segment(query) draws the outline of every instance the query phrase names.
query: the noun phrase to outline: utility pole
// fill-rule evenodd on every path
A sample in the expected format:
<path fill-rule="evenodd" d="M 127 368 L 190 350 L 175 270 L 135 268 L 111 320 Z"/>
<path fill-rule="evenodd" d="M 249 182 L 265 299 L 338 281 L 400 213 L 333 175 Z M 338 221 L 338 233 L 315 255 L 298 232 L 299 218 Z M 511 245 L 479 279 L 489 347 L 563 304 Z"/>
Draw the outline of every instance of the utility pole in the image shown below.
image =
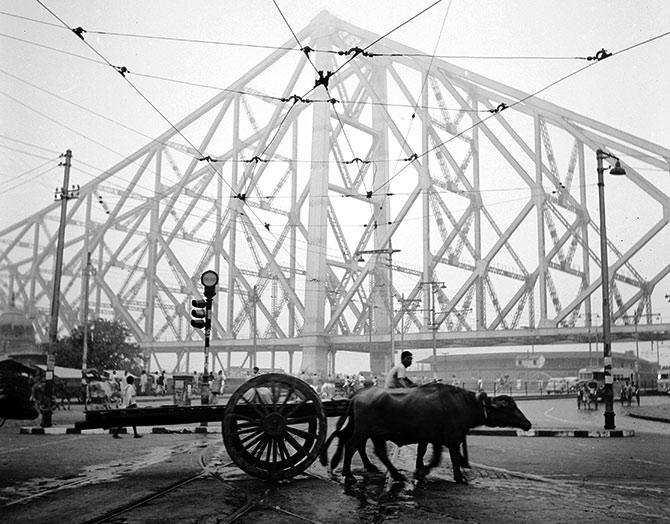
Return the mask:
<path fill-rule="evenodd" d="M 438 328 L 435 321 L 436 320 L 435 301 L 435 286 L 440 286 L 441 290 L 447 287 L 443 281 L 421 281 L 420 285 L 430 285 L 429 308 L 431 315 L 432 342 L 433 364 L 433 378 L 437 378 L 437 366 L 436 343 L 436 332 Z"/>
<path fill-rule="evenodd" d="M 67 215 L 67 203 L 69 199 L 75 199 L 79 197 L 79 186 L 73 186 L 69 189 L 69 179 L 71 164 L 72 152 L 68 149 L 65 154 L 60 156 L 65 158 L 64 162 L 60 163 L 64 168 L 63 186 L 55 190 L 54 201 L 61 201 L 60 220 L 57 241 L 52 298 L 50 314 L 49 341 L 46 358 L 45 408 L 42 412 L 41 427 L 52 427 L 52 410 L 53 378 L 55 363 L 55 358 L 52 352 L 57 341 L 60 294 L 65 231 Z"/>
<path fill-rule="evenodd" d="M 408 311 L 407 309 L 408 305 L 414 305 L 421 301 L 415 298 L 416 299 L 405 299 L 404 292 L 401 297 L 401 310 L 400 308 L 401 316 L 401 352 L 405 349 L 404 341 L 405 327 L 405 315 Z"/>
<path fill-rule="evenodd" d="M 85 400 L 85 404 L 88 400 L 86 391 L 86 380 L 85 376 L 87 367 L 88 351 L 88 321 L 89 299 L 89 286 L 90 276 L 94 275 L 96 271 L 91 262 L 91 253 L 88 251 L 86 266 L 83 272 L 84 274 L 84 294 L 82 322 L 83 322 L 83 337 L 82 360 L 82 385 L 83 397 Z"/>
<path fill-rule="evenodd" d="M 387 254 L 388 256 L 389 271 L 388 280 L 388 296 L 390 343 L 391 348 L 390 359 L 390 367 L 392 367 L 395 350 L 395 342 L 393 321 L 394 317 L 393 298 L 393 290 L 392 277 L 393 273 L 392 260 L 393 253 L 401 252 L 400 250 L 391 248 L 389 243 L 389 248 L 355 251 L 354 256 L 358 257 L 358 261 L 360 262 L 364 261 L 362 255 L 367 254 Z M 370 306 L 369 311 L 370 317 L 369 328 L 370 334 L 370 351 L 372 351 L 372 343 L 371 339 L 372 335 L 372 306 Z"/>

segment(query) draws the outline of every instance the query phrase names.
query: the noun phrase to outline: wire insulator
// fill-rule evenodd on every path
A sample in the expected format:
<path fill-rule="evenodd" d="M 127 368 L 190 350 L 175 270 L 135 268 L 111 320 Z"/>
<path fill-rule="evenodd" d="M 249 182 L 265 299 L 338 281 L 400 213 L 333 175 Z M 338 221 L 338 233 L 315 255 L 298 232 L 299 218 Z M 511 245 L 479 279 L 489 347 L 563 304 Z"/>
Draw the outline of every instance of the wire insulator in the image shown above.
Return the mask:
<path fill-rule="evenodd" d="M 594 55 L 596 56 L 588 56 L 586 59 L 589 61 L 600 61 L 613 55 L 609 52 L 603 48 L 602 48 Z"/>
<path fill-rule="evenodd" d="M 334 75 L 334 72 L 328 71 L 324 72 L 323 70 L 318 70 L 318 77 L 315 82 L 314 87 L 315 88 L 321 85 L 327 90 L 329 86 L 328 86 L 330 78 Z"/>
<path fill-rule="evenodd" d="M 83 33 L 87 33 L 86 32 L 81 26 L 72 29 L 72 30 L 80 39 L 84 40 Z"/>
<path fill-rule="evenodd" d="M 124 66 L 113 66 L 115 70 L 125 78 L 126 73 L 130 73 L 130 71 Z"/>
<path fill-rule="evenodd" d="M 503 103 L 500 103 L 497 107 L 486 111 L 493 114 L 495 114 L 499 113 L 508 108 L 507 104 Z"/>

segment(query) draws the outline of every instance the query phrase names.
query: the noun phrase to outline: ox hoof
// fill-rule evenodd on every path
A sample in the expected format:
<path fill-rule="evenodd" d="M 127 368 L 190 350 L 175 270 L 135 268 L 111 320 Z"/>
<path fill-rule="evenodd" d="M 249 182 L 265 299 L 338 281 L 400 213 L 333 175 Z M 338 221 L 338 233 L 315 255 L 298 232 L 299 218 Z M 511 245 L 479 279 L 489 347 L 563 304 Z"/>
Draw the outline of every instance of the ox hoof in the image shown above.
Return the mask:
<path fill-rule="evenodd" d="M 395 473 L 391 475 L 394 482 L 404 482 L 407 480 L 405 476 L 400 473 Z"/>
<path fill-rule="evenodd" d="M 344 481 L 346 485 L 351 485 L 356 484 L 357 480 L 356 479 L 353 475 L 347 475 L 346 477 L 345 475 Z"/>
<path fill-rule="evenodd" d="M 429 472 L 429 468 L 425 466 L 416 469 L 414 476 L 415 479 L 420 481 L 423 480 L 427 476 Z"/>

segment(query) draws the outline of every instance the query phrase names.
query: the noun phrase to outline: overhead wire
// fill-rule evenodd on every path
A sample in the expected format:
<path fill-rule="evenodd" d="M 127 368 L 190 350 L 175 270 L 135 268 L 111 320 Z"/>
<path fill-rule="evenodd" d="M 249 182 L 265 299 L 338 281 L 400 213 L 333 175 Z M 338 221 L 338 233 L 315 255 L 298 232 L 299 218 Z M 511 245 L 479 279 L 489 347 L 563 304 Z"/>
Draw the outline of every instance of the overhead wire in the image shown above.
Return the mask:
<path fill-rule="evenodd" d="M 36 154 L 32 152 L 15 148 L 2 144 L 0 144 L 0 148 L 6 149 L 6 150 L 19 153 L 39 159 L 46 160 L 51 160 L 50 158 L 45 156 Z"/>
<path fill-rule="evenodd" d="M 408 145 L 408 138 L 416 116 L 418 101 L 419 101 L 428 81 L 429 75 L 435 58 L 435 54 L 439 45 L 446 23 L 451 6 L 451 0 L 449 0 L 435 44 L 432 55 L 429 62 L 428 68 L 422 80 L 419 96 L 416 97 L 417 104 L 414 107 L 406 133 L 403 136 L 403 142 L 400 147 L 400 151 L 402 152 L 405 146 Z M 396 162 L 393 169 L 395 175 L 398 166 L 398 162 Z M 392 174 L 390 178 L 395 177 Z"/>
<path fill-rule="evenodd" d="M 305 51 L 306 48 L 304 47 L 279 6 L 276 0 L 272 0 L 274 4 L 297 43 L 300 49 L 303 50 L 306 58 L 316 73 L 321 77 L 321 73 L 316 66 L 310 57 L 309 52 Z M 345 127 L 335 106 L 334 99 L 332 96 L 328 87 L 328 83 L 327 81 L 322 84 L 326 92 L 329 99 L 331 100 L 333 111 L 339 123 L 341 131 L 347 143 L 353 157 L 357 157 L 353 148 L 353 146 L 346 132 Z M 367 194 L 367 187 L 364 180 L 362 181 Z"/>
<path fill-rule="evenodd" d="M 444 141 L 439 143 L 418 155 L 418 158 L 423 157 L 441 147 L 462 136 L 474 128 L 497 116 L 501 112 L 521 104 L 560 83 L 574 76 L 595 65 L 603 60 L 613 56 L 619 55 L 625 52 L 664 37 L 670 35 L 670 31 L 668 31 L 613 53 L 607 53 L 603 48 L 585 65 L 565 75 L 535 91 L 509 104 L 503 103 L 499 104 L 496 108 L 489 110 L 489 115 L 475 122 L 470 126 Z M 400 175 L 409 165 L 402 167 L 393 177 L 390 177 L 386 185 L 390 183 L 392 179 Z"/>
<path fill-rule="evenodd" d="M 30 182 L 34 181 L 38 178 L 44 175 L 53 171 L 59 167 L 57 163 L 58 158 L 54 159 L 50 159 L 50 160 L 15 177 L 16 179 L 22 179 L 13 185 L 3 186 L 2 191 L 3 194 L 6 194 Z M 45 170 L 25 179 L 22 178 L 26 175 L 35 171 L 41 169 L 51 163 L 55 164 L 54 165 Z"/>
<path fill-rule="evenodd" d="M 0 133 L 0 138 L 14 142 L 50 153 L 55 154 L 60 154 L 60 152 L 49 148 L 46 148 L 42 146 L 17 139 Z"/>
<path fill-rule="evenodd" d="M 268 50 L 280 50 L 294 52 L 304 52 L 302 48 L 248 43 L 190 38 L 120 32 L 86 29 L 84 33 L 106 36 L 112 36 L 163 41 L 169 41 L 181 43 L 190 43 L 227 46 L 245 48 L 254 48 Z M 482 55 L 451 54 L 447 55 L 434 55 L 435 58 L 446 59 L 472 59 L 495 60 L 588 60 L 587 56 L 555 55 Z M 366 52 L 363 56 L 372 57 L 428 57 L 427 53 L 402 53 Z M 3 15 L 62 29 L 67 29 L 60 25 L 0 10 L 0 15 Z M 344 55 L 347 51 L 339 50 L 312 48 L 309 52 Z"/>
<path fill-rule="evenodd" d="M 133 89 L 156 113 L 160 115 L 162 119 L 196 151 L 201 155 L 202 159 L 208 158 L 175 126 L 159 108 L 148 99 L 146 95 L 141 91 L 126 77 L 127 69 L 125 66 L 115 66 L 87 41 L 83 38 L 82 33 L 85 31 L 81 28 L 72 28 L 54 12 L 43 3 L 42 0 L 35 0 L 39 4 L 65 27 L 73 31 L 82 41 L 88 47 L 108 65 L 112 68 L 119 72 L 124 79 Z M 235 190 L 208 161 L 208 164 L 212 170 L 214 175 L 219 177 L 229 188 L 234 194 Z M 250 207 L 251 214 L 258 218 L 256 212 Z M 241 201 L 243 199 L 240 194 Z"/>
<path fill-rule="evenodd" d="M 125 72 L 126 75 L 153 79 L 177 84 L 225 92 L 285 103 L 289 102 L 316 103 L 327 103 L 331 104 L 338 103 L 343 105 L 354 104 L 373 106 L 398 107 L 407 107 L 427 110 L 440 108 L 436 106 L 424 105 L 416 103 L 412 104 L 407 103 L 377 102 L 371 100 L 355 101 L 340 100 L 332 98 L 326 99 L 311 99 L 294 95 L 288 98 L 264 93 L 254 90 L 232 89 L 220 86 L 167 77 L 165 76 L 137 71 L 134 68 Z M 8 35 L 0 32 L 0 37 L 4 37 L 62 54 L 105 66 L 109 63 L 88 57 L 29 40 Z M 469 112 L 487 112 L 484 110 L 478 110 L 463 108 L 447 108 L 445 109 Z"/>
<path fill-rule="evenodd" d="M 534 96 L 538 93 L 542 91 L 542 90 L 540 90 L 532 95 L 515 103 L 521 103 L 522 101 L 527 99 L 531 97 L 530 96 Z M 649 39 L 649 41 L 654 40 L 663 36 L 665 35 L 660 35 L 652 39 Z M 563 79 L 567 78 L 573 74 L 575 74 L 580 71 L 579 70 L 575 72 L 574 72 L 570 75 L 565 75 L 567 76 Z M 558 83 L 558 81 L 546 87 L 543 90 L 545 89 L 547 89 L 556 83 Z M 492 114 L 491 117 L 495 116 L 496 115 Z M 631 46 L 631 48 L 635 47 L 637 46 Z M 108 63 L 108 65 L 112 65 L 110 64 Z M 512 107 L 511 105 L 508 107 Z M 584 67 L 582 70 L 585 69 Z M 637 44 L 640 45 L 642 44 Z M 588 64 L 591 65 L 593 64 Z"/>

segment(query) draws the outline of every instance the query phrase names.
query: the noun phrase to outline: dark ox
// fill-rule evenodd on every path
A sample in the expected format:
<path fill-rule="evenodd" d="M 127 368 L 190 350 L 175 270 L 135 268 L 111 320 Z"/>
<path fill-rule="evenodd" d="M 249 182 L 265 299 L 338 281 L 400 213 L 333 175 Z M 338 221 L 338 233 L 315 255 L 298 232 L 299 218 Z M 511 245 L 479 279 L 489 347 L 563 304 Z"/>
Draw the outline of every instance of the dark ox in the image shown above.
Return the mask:
<path fill-rule="evenodd" d="M 374 445 L 375 453 L 387 468 L 394 480 L 404 480 L 404 476 L 390 462 L 386 449 L 386 442 L 390 440 L 397 445 L 418 444 L 415 476 L 420 479 L 439 464 L 443 445 L 449 449 L 455 481 L 461 483 L 466 482 L 460 468 L 467 463 L 459 450 L 469 430 L 482 425 L 493 427 L 516 427 L 527 431 L 532 426 L 511 397 L 503 395 L 490 398 L 483 392 L 478 394 L 456 387 L 439 383 L 432 383 L 415 388 L 392 390 L 369 388 L 358 392 L 352 398 L 347 412 L 338 421 L 336 430 L 330 438 L 328 444 L 336 436 L 341 437 L 330 467 L 335 467 L 341 455 L 341 445 L 345 446 L 343 472 L 346 482 L 355 482 L 351 469 L 351 461 L 354 453 L 358 450 L 367 469 L 374 469 L 365 454 L 365 443 L 369 437 Z M 428 467 L 423 465 L 423 456 L 429 443 L 433 445 L 433 455 Z M 322 450 L 321 463 L 327 463 L 327 444 Z"/>

